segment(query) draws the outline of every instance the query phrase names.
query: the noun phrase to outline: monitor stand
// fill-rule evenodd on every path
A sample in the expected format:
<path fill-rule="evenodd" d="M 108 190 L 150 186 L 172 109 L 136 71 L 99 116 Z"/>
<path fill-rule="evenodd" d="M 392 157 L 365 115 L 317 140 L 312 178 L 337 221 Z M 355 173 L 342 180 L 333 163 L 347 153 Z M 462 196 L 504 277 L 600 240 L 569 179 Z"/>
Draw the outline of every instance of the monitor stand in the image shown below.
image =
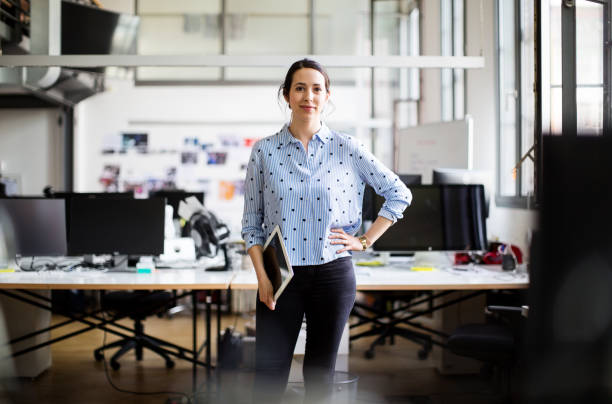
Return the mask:
<path fill-rule="evenodd" d="M 117 271 L 128 271 L 128 255 L 122 255 L 114 254 L 108 262 L 103 265 L 110 270 Z M 95 255 L 84 255 L 83 262 L 84 266 L 94 268 L 100 268 L 101 266 L 100 262 L 97 260 Z"/>
<path fill-rule="evenodd" d="M 417 267 L 437 267 L 439 268 L 452 266 L 452 261 L 448 258 L 447 252 L 441 251 L 420 251 L 414 253 L 414 261 L 413 265 Z"/>
<path fill-rule="evenodd" d="M 128 270 L 128 256 L 126 255 L 113 255 L 110 261 L 110 268 L 108 269 L 115 271 Z"/>
<path fill-rule="evenodd" d="M 382 251 L 378 253 L 387 253 L 391 256 L 396 257 L 413 257 L 415 253 L 411 252 L 393 251 L 387 252 L 389 251 L 382 252 Z"/>

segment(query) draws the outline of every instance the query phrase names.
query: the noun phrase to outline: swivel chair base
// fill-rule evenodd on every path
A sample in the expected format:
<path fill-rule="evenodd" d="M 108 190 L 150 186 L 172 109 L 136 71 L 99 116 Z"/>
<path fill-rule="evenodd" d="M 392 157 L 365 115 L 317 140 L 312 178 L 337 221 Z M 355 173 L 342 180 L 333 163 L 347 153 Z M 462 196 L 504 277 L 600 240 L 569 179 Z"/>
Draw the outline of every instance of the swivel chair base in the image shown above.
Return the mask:
<path fill-rule="evenodd" d="M 104 360 L 103 351 L 110 348 L 121 347 L 118 351 L 114 353 L 110 360 L 110 365 L 113 370 L 119 370 L 120 368 L 119 358 L 132 349 L 135 349 L 136 357 L 137 360 L 142 360 L 143 354 L 143 348 L 146 348 L 162 357 L 165 361 L 165 366 L 169 369 L 173 368 L 175 364 L 166 353 L 160 349 L 160 344 L 145 335 L 144 336 L 141 320 L 137 319 L 135 322 L 135 333 L 134 337 L 122 339 L 103 346 L 94 350 L 94 357 L 96 361 Z"/>
<path fill-rule="evenodd" d="M 396 326 L 391 326 L 386 330 L 382 331 L 380 328 L 375 326 L 371 331 L 371 335 L 379 335 L 371 344 L 368 350 L 365 351 L 364 356 L 368 359 L 374 358 L 375 354 L 375 347 L 378 345 L 384 345 L 387 338 L 388 338 L 391 345 L 394 345 L 395 336 L 399 336 L 412 341 L 422 347 L 417 353 L 418 359 L 423 360 L 427 358 L 433 347 L 431 336 L 411 330 Z"/>

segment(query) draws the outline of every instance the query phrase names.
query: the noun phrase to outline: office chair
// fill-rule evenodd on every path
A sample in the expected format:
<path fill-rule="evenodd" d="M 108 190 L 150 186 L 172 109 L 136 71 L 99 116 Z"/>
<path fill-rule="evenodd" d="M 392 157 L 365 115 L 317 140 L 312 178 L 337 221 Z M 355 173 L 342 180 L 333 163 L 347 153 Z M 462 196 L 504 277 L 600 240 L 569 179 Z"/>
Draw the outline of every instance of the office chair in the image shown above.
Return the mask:
<path fill-rule="evenodd" d="M 358 317 L 360 321 L 350 326 L 354 328 L 369 323 L 373 323 L 371 329 L 350 337 L 350 341 L 369 336 L 378 336 L 371 344 L 364 354 L 366 358 L 371 359 L 375 356 L 374 348 L 378 345 L 383 345 L 387 341 L 393 345 L 397 336 L 407 339 L 421 346 L 417 357 L 422 360 L 426 359 L 432 349 L 433 343 L 431 335 L 417 331 L 413 328 L 423 328 L 420 324 L 410 321 L 398 321 L 397 314 L 429 300 L 429 296 L 424 299 L 416 299 L 421 296 L 419 292 L 408 292 L 400 291 L 379 293 L 369 292 L 365 295 L 375 299 L 375 304 L 367 304 L 356 302 L 351 315 Z M 399 302 L 401 307 L 396 309 L 392 308 L 395 302 Z M 374 315 L 363 314 L 364 311 Z"/>
<path fill-rule="evenodd" d="M 458 327 L 449 337 L 447 341 L 447 346 L 450 351 L 457 355 L 472 358 L 482 361 L 488 368 L 499 368 L 503 396 L 508 398 L 511 391 L 511 371 L 517 362 L 521 340 L 521 326 L 516 324 L 515 319 L 508 319 L 498 315 L 498 321 L 479 324 L 466 324 Z M 527 306 L 520 307 L 506 306 L 495 306 L 491 305 L 486 308 L 486 314 L 501 313 L 517 313 L 526 318 L 528 314 Z"/>
<path fill-rule="evenodd" d="M 153 315 L 164 309 L 171 302 L 173 298 L 171 293 L 164 291 L 157 291 L 153 292 L 143 291 L 117 291 L 108 293 L 102 295 L 102 309 L 116 313 L 121 317 L 127 316 L 134 320 L 134 336 L 116 341 L 98 348 L 94 352 L 94 356 L 97 361 L 101 361 L 104 358 L 102 352 L 107 349 L 117 347 L 121 348 L 111 357 L 110 364 L 113 370 L 118 370 L 120 366 L 118 359 L 130 350 L 135 348 L 137 360 L 142 360 L 143 352 L 143 348 L 147 348 L 165 359 L 166 368 L 170 369 L 174 367 L 174 363 L 166 353 L 161 349 L 161 343 L 147 336 L 144 332 L 144 328 L 142 322 L 146 317 Z"/>

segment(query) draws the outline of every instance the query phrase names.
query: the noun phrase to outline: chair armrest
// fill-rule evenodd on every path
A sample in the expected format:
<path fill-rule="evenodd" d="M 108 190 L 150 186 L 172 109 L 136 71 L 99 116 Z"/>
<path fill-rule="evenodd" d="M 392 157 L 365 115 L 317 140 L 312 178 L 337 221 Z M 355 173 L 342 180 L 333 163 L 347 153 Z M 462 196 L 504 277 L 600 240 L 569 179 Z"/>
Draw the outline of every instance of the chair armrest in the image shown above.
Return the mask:
<path fill-rule="evenodd" d="M 490 305 L 486 307 L 485 312 L 486 314 L 490 314 L 494 312 L 516 312 L 520 313 L 522 317 L 528 317 L 529 308 L 530 307 L 525 305 L 520 307 L 514 306 L 504 306 L 494 305 Z"/>

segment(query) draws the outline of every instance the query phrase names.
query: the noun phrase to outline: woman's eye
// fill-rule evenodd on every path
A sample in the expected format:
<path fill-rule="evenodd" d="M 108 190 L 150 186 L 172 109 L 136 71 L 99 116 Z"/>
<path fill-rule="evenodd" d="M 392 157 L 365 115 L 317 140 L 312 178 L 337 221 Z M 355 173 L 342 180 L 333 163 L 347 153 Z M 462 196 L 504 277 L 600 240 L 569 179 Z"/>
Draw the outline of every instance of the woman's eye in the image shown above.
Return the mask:
<path fill-rule="evenodd" d="M 296 91 L 302 91 L 303 89 L 303 87 L 302 86 L 298 86 L 294 89 L 296 89 Z"/>

